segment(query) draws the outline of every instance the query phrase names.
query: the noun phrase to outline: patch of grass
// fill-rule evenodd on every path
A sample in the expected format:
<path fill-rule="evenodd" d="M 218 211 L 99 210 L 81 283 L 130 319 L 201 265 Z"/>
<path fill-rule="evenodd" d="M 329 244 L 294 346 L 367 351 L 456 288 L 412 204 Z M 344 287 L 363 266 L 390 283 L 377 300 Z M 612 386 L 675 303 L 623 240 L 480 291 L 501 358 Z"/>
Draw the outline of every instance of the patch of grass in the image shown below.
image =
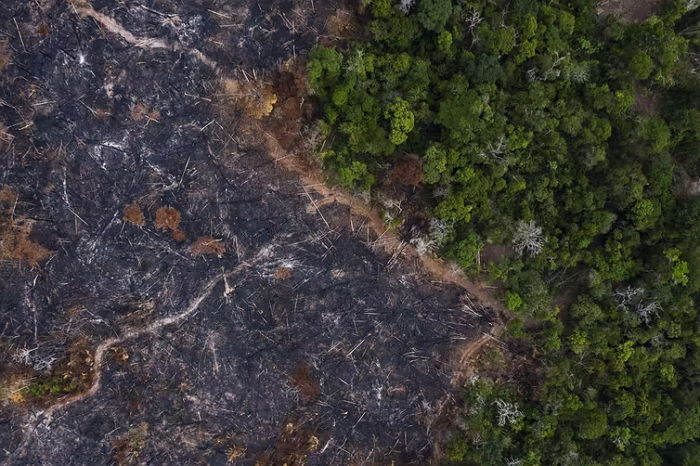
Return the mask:
<path fill-rule="evenodd" d="M 74 379 L 66 378 L 56 375 L 50 375 L 36 380 L 24 389 L 25 393 L 37 398 L 44 398 L 59 395 L 67 394 L 76 391 L 78 385 Z"/>
<path fill-rule="evenodd" d="M 72 343 L 67 350 L 68 356 L 60 362 L 47 374 L 37 374 L 22 390 L 22 396 L 28 401 L 40 405 L 46 405 L 65 395 L 78 393 L 87 389 L 92 382 L 93 372 L 93 356 L 88 341 L 81 339 Z"/>

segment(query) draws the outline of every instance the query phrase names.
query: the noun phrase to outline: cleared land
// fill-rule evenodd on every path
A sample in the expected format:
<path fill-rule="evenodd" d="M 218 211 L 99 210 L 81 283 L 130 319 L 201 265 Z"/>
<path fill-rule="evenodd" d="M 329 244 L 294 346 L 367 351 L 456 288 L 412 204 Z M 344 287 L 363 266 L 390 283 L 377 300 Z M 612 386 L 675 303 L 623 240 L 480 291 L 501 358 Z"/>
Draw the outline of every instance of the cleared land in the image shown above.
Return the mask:
<path fill-rule="evenodd" d="M 396 234 L 382 229 L 375 212 L 344 194 L 325 189 L 318 175 L 294 156 L 311 136 L 277 110 L 305 106 L 294 73 L 282 65 L 302 56 L 318 39 L 329 43 L 345 31 L 335 4 L 307 1 L 226 2 L 222 1 L 127 3 L 9 0 L 3 3 L 0 26 L 9 38 L 0 86 L 0 223 L 4 252 L 0 266 L 1 384 L 0 459 L 4 464 L 103 464 L 237 462 L 336 464 L 396 461 L 424 463 L 433 451 L 431 429 L 450 400 L 466 360 L 497 326 L 490 308 L 500 305 L 490 289 L 473 284 L 438 261 L 420 256 Z"/>

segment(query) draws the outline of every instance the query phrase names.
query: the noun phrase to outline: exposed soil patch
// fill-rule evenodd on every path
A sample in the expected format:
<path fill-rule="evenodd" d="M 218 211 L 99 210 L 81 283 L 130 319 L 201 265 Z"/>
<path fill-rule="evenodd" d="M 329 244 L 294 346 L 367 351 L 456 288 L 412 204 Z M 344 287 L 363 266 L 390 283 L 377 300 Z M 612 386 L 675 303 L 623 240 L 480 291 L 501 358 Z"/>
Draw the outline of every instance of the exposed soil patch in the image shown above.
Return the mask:
<path fill-rule="evenodd" d="M 214 255 L 221 258 L 226 251 L 226 247 L 220 239 L 209 237 L 199 237 L 190 247 L 190 252 L 194 255 Z"/>
<path fill-rule="evenodd" d="M 123 210 L 123 215 L 122 219 L 126 222 L 129 222 L 139 226 L 145 226 L 146 222 L 145 216 L 140 206 L 134 204 L 130 204 L 125 206 Z"/>
<path fill-rule="evenodd" d="M 634 23 L 640 23 L 657 13 L 664 4 L 664 0 L 603 0 L 598 3 L 598 13 L 602 15 L 614 15 L 627 22 Z"/>
<path fill-rule="evenodd" d="M 30 238 L 33 228 L 34 222 L 26 217 L 15 217 L 17 203 L 19 198 L 16 192 L 8 186 L 3 186 L 0 190 L 0 262 L 13 261 L 21 261 L 32 267 L 36 267 L 53 253 Z"/>
<path fill-rule="evenodd" d="M 314 375 L 311 367 L 305 363 L 300 363 L 290 378 L 291 385 L 299 390 L 301 399 L 306 403 L 315 401 L 321 393 L 321 388 L 317 379 Z"/>
<path fill-rule="evenodd" d="M 419 157 L 413 154 L 409 154 L 396 163 L 389 177 L 389 181 L 394 184 L 406 185 L 416 187 L 422 186 L 423 180 L 423 174 L 422 163 Z"/>
<path fill-rule="evenodd" d="M 659 105 L 659 101 L 658 96 L 652 94 L 650 90 L 639 86 L 636 91 L 635 98 L 635 109 L 639 112 L 643 114 L 650 115 L 657 113 Z"/>
<path fill-rule="evenodd" d="M 512 249 L 509 246 L 500 244 L 493 244 L 489 243 L 484 246 L 479 255 L 479 261 L 481 265 L 487 267 L 491 263 L 498 263 L 507 257 L 511 256 L 513 253 Z"/>
<path fill-rule="evenodd" d="M 185 233 L 180 229 L 181 215 L 177 209 L 170 207 L 162 207 L 156 210 L 154 225 L 156 229 L 163 230 L 169 230 L 176 241 L 183 241 L 186 237 Z M 197 248 L 200 249 L 201 245 Z"/>
<path fill-rule="evenodd" d="M 289 267 L 279 267 L 274 273 L 274 277 L 281 280 L 287 280 L 292 278 L 293 276 L 293 269 Z"/>

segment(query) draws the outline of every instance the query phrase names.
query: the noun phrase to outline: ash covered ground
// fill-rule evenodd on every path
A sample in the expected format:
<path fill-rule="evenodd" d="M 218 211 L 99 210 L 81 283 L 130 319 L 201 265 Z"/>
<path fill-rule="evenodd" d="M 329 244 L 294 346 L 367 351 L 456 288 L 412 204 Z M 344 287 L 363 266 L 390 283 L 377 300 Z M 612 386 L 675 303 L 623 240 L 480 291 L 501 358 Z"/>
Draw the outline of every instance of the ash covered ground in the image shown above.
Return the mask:
<path fill-rule="evenodd" d="M 463 288 L 436 281 L 422 271 L 417 260 L 385 253 L 366 221 L 338 203 L 322 203 L 318 195 L 275 163 L 247 125 L 246 105 L 228 108 L 221 78 L 234 75 L 239 82 L 274 80 L 283 61 L 304 55 L 317 41 L 332 41 L 343 20 L 336 5 L 317 1 L 231 1 L 3 0 L 0 10 L 0 383 L 5 395 L 0 408 L 0 462 L 7 464 L 312 464 L 426 463 L 432 455 L 435 424 L 455 389 L 454 352 L 491 328 L 489 312 L 467 312 Z M 267 117 L 258 114 L 258 128 L 264 132 Z M 57 389 L 37 387 L 37 381 L 53 384 Z"/>

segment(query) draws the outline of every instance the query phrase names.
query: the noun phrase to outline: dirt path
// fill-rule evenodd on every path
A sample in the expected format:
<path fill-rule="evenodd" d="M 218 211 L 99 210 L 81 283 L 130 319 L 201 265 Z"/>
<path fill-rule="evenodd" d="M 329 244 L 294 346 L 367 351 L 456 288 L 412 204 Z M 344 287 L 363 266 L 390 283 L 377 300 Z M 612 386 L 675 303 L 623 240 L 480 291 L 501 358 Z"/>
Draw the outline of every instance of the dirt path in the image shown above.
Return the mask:
<path fill-rule="evenodd" d="M 458 286 L 477 299 L 480 306 L 499 312 L 504 312 L 502 301 L 498 296 L 498 289 L 481 282 L 470 280 L 458 266 L 442 260 L 431 254 L 421 254 L 411 245 L 402 240 L 394 230 L 388 228 L 375 208 L 342 189 L 331 187 L 327 184 L 327 179 L 320 170 L 306 163 L 299 157 L 284 150 L 274 136 L 267 132 L 262 121 L 248 121 L 252 126 L 251 130 L 264 135 L 265 146 L 270 156 L 274 158 L 278 165 L 296 174 L 307 189 L 313 190 L 323 198 L 321 202 L 315 203 L 314 208 L 318 210 L 318 205 L 325 205 L 335 202 L 349 207 L 354 214 L 366 218 L 375 234 L 381 239 L 380 243 L 386 252 L 392 256 L 399 251 L 406 258 L 418 258 L 425 272 L 435 280 L 453 284 Z"/>
<path fill-rule="evenodd" d="M 479 338 L 457 348 L 455 352 L 457 354 L 455 368 L 452 378 L 452 383 L 456 386 L 462 384 L 474 373 L 471 361 L 476 358 L 483 347 L 488 344 L 495 341 L 498 342 L 498 337 L 504 330 L 504 325 L 499 324 L 494 326 L 489 333 L 484 332 Z"/>
<path fill-rule="evenodd" d="M 72 8 L 76 14 L 83 18 L 92 18 L 97 22 L 107 31 L 120 37 L 128 43 L 137 47 L 147 49 L 161 49 L 178 52 L 185 52 L 190 54 L 213 69 L 217 69 L 217 65 L 215 61 L 211 59 L 199 50 L 195 48 L 186 48 L 177 43 L 169 42 L 165 39 L 154 37 L 137 37 L 125 28 L 114 19 L 102 13 L 96 11 L 90 6 L 79 0 L 68 0 Z M 174 27 L 177 27 L 178 17 L 176 16 L 169 18 Z"/>

